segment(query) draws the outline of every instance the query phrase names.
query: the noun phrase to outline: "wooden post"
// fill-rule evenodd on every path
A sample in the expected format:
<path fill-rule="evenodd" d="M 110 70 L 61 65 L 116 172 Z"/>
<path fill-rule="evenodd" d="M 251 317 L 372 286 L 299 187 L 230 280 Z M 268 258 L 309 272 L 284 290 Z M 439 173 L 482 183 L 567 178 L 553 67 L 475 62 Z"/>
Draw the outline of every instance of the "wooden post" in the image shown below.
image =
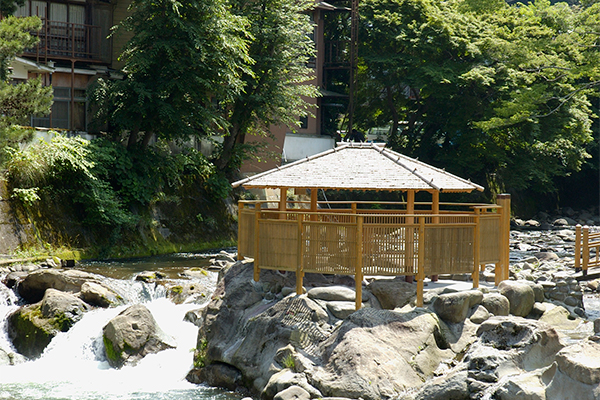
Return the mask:
<path fill-rule="evenodd" d="M 279 211 L 282 211 L 279 215 L 279 219 L 285 219 L 287 218 L 286 214 L 287 208 L 287 187 L 280 187 Z"/>
<path fill-rule="evenodd" d="M 297 256 L 298 254 L 296 273 L 296 294 L 299 295 L 303 293 L 303 278 L 304 274 L 303 269 L 303 242 L 302 238 L 303 234 L 303 228 L 301 214 L 299 214 L 298 219 L 298 229 Z"/>
<path fill-rule="evenodd" d="M 255 208 L 255 222 L 254 245 L 254 281 L 258 282 L 260 277 L 259 258 L 259 239 L 260 235 L 259 228 L 259 221 L 261 216 L 261 212 L 262 204 L 257 201 Z"/>
<path fill-rule="evenodd" d="M 314 188 L 311 188 L 311 207 L 310 209 L 312 213 L 316 213 L 318 210 L 318 189 Z M 315 214 L 311 214 L 310 220 L 313 221 L 317 221 L 317 215 Z"/>
<path fill-rule="evenodd" d="M 590 252 L 589 245 L 589 227 L 584 225 L 583 230 L 583 236 L 582 241 L 583 239 L 582 254 L 583 258 L 582 267 L 582 275 L 586 277 L 587 273 L 589 262 L 589 256 Z"/>
<path fill-rule="evenodd" d="M 420 217 L 419 219 L 418 252 L 417 269 L 418 267 L 417 276 L 417 296 L 416 307 L 423 307 L 424 301 L 424 280 L 425 276 L 424 265 L 424 252 L 425 246 L 424 242 L 425 238 L 425 217 Z"/>
<path fill-rule="evenodd" d="M 406 236 L 405 267 L 410 267 L 411 274 L 407 276 L 407 282 L 412 282 L 414 274 L 414 227 L 409 225 L 414 225 L 414 217 L 411 216 L 406 218 L 406 226 L 405 230 Z M 407 215 L 411 215 L 414 214 L 414 210 L 415 190 L 407 190 Z"/>
<path fill-rule="evenodd" d="M 473 247 L 473 257 L 474 257 L 472 278 L 473 282 L 473 288 L 479 288 L 479 279 L 480 271 L 479 267 L 480 253 L 480 219 L 479 215 L 481 210 L 476 208 L 474 220 L 475 220 L 474 234 Z"/>
<path fill-rule="evenodd" d="M 359 310 L 362 306 L 362 289 L 363 273 L 362 269 L 363 263 L 363 234 L 362 236 L 363 228 L 363 216 L 358 216 L 356 222 L 356 227 L 357 231 L 356 236 L 356 250 L 357 256 L 356 260 L 355 281 L 355 285 L 356 289 L 355 294 L 355 310 Z"/>
<path fill-rule="evenodd" d="M 237 260 L 240 261 L 244 258 L 242 253 L 240 244 L 242 243 L 241 231 L 242 231 L 241 223 L 242 219 L 242 211 L 244 207 L 244 203 L 242 201 L 238 201 L 238 224 L 237 241 L 238 245 Z"/>
<path fill-rule="evenodd" d="M 496 284 L 499 284 L 500 281 L 509 279 L 509 251 L 510 229 L 511 199 L 510 194 L 499 194 L 497 197 L 497 202 L 500 207 L 501 205 L 500 238 L 500 247 L 501 277 L 496 276 Z"/>
<path fill-rule="evenodd" d="M 575 271 L 577 272 L 581 271 L 581 250 L 582 230 L 582 226 L 579 224 L 577 224 L 576 227 L 575 251 L 574 260 L 575 258 Z"/>
<path fill-rule="evenodd" d="M 435 215 L 439 215 L 439 198 L 440 192 L 436 189 L 432 194 L 432 213 Z M 439 216 L 434 216 L 432 220 L 433 224 L 439 224 L 440 220 Z M 438 275 L 432 275 L 430 278 L 432 282 L 437 282 L 438 280 Z"/>

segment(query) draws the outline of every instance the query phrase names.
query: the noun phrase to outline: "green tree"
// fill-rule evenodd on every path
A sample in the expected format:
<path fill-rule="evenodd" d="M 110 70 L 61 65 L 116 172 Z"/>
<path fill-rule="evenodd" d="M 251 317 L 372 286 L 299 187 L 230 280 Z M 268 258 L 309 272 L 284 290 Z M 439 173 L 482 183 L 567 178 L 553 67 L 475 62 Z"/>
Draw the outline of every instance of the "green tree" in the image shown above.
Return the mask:
<path fill-rule="evenodd" d="M 594 47 L 596 38 L 586 33 L 593 24 L 584 17 L 592 12 L 562 4 L 551 5 L 547 0 L 511 6 L 499 1 L 481 2 L 458 0 L 443 2 L 427 0 L 365 0 L 361 7 L 363 46 L 360 51 L 361 67 L 360 113 L 364 124 L 391 125 L 390 139 L 392 146 L 482 182 L 487 181 L 492 190 L 518 190 L 531 189 L 541 192 L 554 191 L 554 179 L 578 169 L 587 156 L 586 146 L 591 139 L 591 114 L 587 97 L 597 81 L 597 51 Z"/>
<path fill-rule="evenodd" d="M 220 170 L 235 169 L 240 147 L 247 143 L 249 135 L 267 136 L 271 125 L 299 126 L 299 117 L 309 115 L 310 105 L 306 99 L 318 96 L 317 88 L 308 83 L 314 76 L 314 70 L 307 66 L 308 58 L 315 55 L 315 47 L 311 37 L 313 28 L 307 13 L 315 4 L 310 0 L 231 0 L 233 12 L 249 21 L 249 31 L 253 38 L 250 45 L 249 54 L 254 61 L 251 71 L 243 74 L 244 88 L 226 109 L 228 122 L 223 131 L 224 139 L 221 151 L 215 163 Z"/>
<path fill-rule="evenodd" d="M 37 39 L 28 32 L 41 29 L 41 22 L 38 17 L 20 18 L 9 16 L 0 21 L 0 149 L 4 149 L 8 146 L 12 147 L 31 138 L 34 131 L 22 126 L 27 123 L 27 119 L 32 115 L 43 115 L 49 113 L 52 102 L 52 87 L 43 87 L 40 79 L 32 79 L 15 85 L 11 83 L 9 66 L 12 60 L 26 48 L 31 47 L 37 43 Z M 4 160 L 4 153 L 0 153 L 0 160 Z"/>
<path fill-rule="evenodd" d="M 125 19 L 117 28 L 134 33 L 132 39 L 128 41 L 120 57 L 124 64 L 124 80 L 99 79 L 91 93 L 92 105 L 96 107 L 96 122 L 108 124 L 110 136 L 115 140 L 126 139 L 129 148 L 136 146 L 146 147 L 153 135 L 160 139 L 185 141 L 191 137 L 208 135 L 228 123 L 221 112 L 224 106 L 243 88 L 242 73 L 249 72 L 247 66 L 251 62 L 247 55 L 247 44 L 246 23 L 244 19 L 231 14 L 225 1 L 219 0 L 135 0 L 130 4 L 131 16 Z"/>

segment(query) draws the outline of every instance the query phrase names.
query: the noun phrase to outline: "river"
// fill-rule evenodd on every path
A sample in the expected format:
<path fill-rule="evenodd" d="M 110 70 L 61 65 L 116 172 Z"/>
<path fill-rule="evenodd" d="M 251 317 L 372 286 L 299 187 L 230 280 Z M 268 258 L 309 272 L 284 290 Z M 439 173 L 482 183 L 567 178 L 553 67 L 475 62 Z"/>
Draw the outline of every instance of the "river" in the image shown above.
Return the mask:
<path fill-rule="evenodd" d="M 55 337 L 39 359 L 12 366 L 0 366 L 0 400 L 66 399 L 89 400 L 106 400 L 111 399 L 130 400 L 236 400 L 242 397 L 238 394 L 189 383 L 184 378 L 192 366 L 193 350 L 196 346 L 197 326 L 183 320 L 188 311 L 199 308 L 199 304 L 186 304 L 176 305 L 166 298 L 166 291 L 160 286 L 133 280 L 136 273 L 142 270 L 162 270 L 176 280 L 179 272 L 193 264 L 198 267 L 199 260 L 178 263 L 168 258 L 153 259 L 107 264 L 92 263 L 83 265 L 81 269 L 109 276 L 126 289 L 128 305 L 107 309 L 96 309 L 86 313 L 68 332 L 60 333 Z M 109 320 L 133 303 L 142 303 L 146 305 L 164 332 L 176 339 L 177 348 L 150 355 L 134 366 L 128 366 L 118 370 L 111 368 L 105 360 L 102 338 L 102 329 Z M 6 332 L 6 317 L 19 307 L 19 300 L 13 292 L 0 285 L 0 349 L 13 349 Z M 215 285 L 216 273 L 209 273 L 203 285 Z"/>

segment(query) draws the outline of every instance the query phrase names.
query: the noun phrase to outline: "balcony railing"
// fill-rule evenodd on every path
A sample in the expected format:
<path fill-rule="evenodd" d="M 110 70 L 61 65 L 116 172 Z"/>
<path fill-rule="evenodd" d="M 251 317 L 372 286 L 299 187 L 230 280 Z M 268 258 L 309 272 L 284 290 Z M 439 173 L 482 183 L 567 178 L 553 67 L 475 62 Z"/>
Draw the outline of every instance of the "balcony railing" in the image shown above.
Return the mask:
<path fill-rule="evenodd" d="M 44 21 L 42 29 L 38 32 L 32 33 L 39 37 L 40 41 L 36 47 L 26 50 L 24 55 L 34 56 L 41 58 L 64 59 L 71 59 L 93 61 L 101 61 L 101 26 L 96 26 L 56 21 Z"/>
<path fill-rule="evenodd" d="M 326 66 L 345 66 L 349 65 L 350 61 L 350 40 L 329 40 L 324 42 L 324 62 Z"/>

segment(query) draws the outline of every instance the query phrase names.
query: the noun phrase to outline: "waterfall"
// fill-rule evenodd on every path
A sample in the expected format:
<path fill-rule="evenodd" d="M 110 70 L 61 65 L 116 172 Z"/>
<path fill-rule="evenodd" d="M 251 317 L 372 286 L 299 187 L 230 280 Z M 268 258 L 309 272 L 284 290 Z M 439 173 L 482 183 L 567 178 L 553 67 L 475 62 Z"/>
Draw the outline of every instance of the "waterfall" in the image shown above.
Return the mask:
<path fill-rule="evenodd" d="M 242 396 L 212 388 L 191 384 L 184 379 L 192 366 L 194 349 L 196 345 L 197 326 L 183 320 L 186 312 L 200 308 L 198 304 L 175 304 L 166 298 L 166 291 L 163 286 L 128 280 L 113 280 L 110 285 L 118 286 L 121 293 L 125 293 L 128 305 L 105 309 L 100 308 L 87 312 L 68 332 L 60 333 L 53 339 L 40 358 L 15 365 L 0 365 L 0 400 L 61 399 L 85 400 L 116 399 L 149 400 L 154 399 L 176 400 L 197 399 L 238 399 Z M 135 303 L 142 303 L 150 310 L 161 329 L 175 340 L 178 347 L 147 356 L 134 366 L 126 366 L 118 370 L 110 367 L 105 359 L 102 337 L 102 329 L 109 321 L 130 305 Z M 7 336 L 6 327 L 7 316 L 18 308 L 18 297 L 0 283 L 0 349 L 9 352 L 15 351 Z"/>

